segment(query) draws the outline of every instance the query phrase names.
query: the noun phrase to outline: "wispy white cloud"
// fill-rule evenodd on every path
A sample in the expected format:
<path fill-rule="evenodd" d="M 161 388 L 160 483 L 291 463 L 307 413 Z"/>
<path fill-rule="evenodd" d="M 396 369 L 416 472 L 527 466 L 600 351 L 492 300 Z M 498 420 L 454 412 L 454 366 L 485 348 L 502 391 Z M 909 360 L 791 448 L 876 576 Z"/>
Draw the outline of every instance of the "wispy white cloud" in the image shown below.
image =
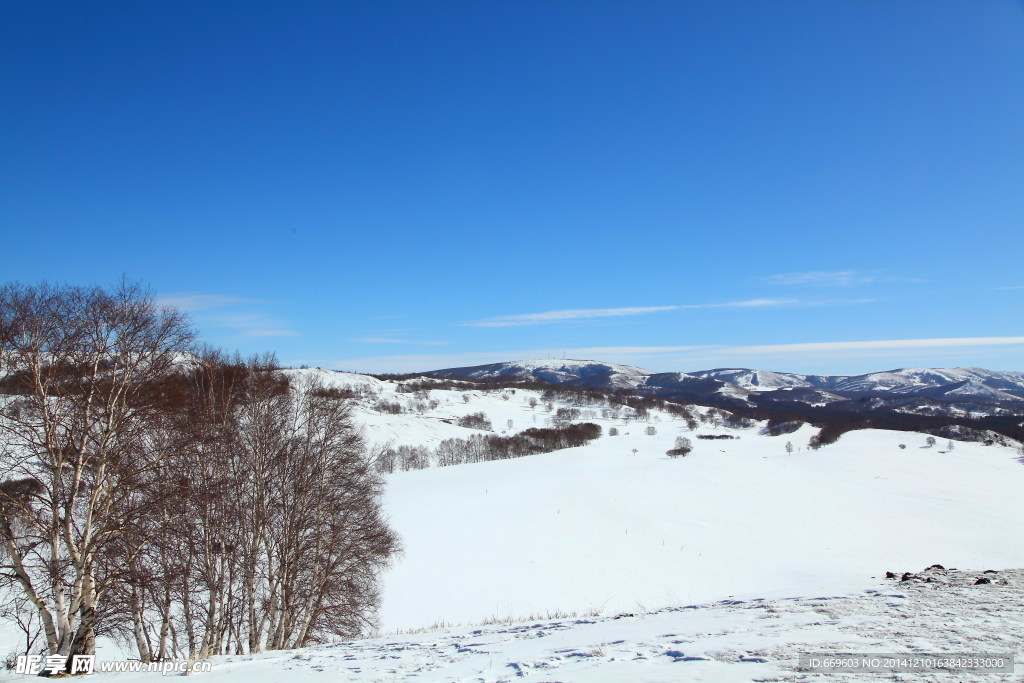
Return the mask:
<path fill-rule="evenodd" d="M 205 326 L 225 328 L 235 330 L 238 335 L 244 337 L 285 337 L 300 336 L 298 332 L 283 325 L 278 321 L 260 313 L 252 313 L 250 314 L 243 314 L 208 316 L 203 320 Z"/>
<path fill-rule="evenodd" d="M 1013 290 L 1024 290 L 1024 285 L 1017 286 L 1008 286 L 996 287 L 995 289 L 1000 291 Z"/>
<path fill-rule="evenodd" d="M 778 299 L 763 298 L 720 303 L 694 304 L 681 305 L 676 308 L 682 309 L 703 309 L 726 308 L 755 308 L 778 307 L 807 305 L 807 302 L 803 302 L 797 299 Z"/>
<path fill-rule="evenodd" d="M 734 308 L 747 309 L 770 308 L 800 308 L 853 305 L 873 302 L 876 300 L 870 298 L 848 299 L 829 299 L 762 298 L 720 303 L 690 304 L 677 306 L 678 309 L 727 309 Z"/>
<path fill-rule="evenodd" d="M 157 299 L 157 303 L 174 307 L 197 314 L 195 319 L 199 327 L 204 330 L 222 328 L 232 330 L 237 335 L 243 337 L 285 337 L 298 336 L 299 332 L 289 328 L 280 321 L 260 312 L 239 313 L 238 311 L 252 311 L 253 307 L 268 306 L 274 302 L 231 295 L 211 294 L 191 292 L 164 295 Z"/>
<path fill-rule="evenodd" d="M 463 323 L 464 326 L 479 327 L 505 327 L 531 325 L 587 319 L 612 317 L 641 315 L 678 309 L 678 306 L 650 306 L 644 307 L 609 308 L 601 309 L 571 309 L 493 317 L 488 319 Z"/>
<path fill-rule="evenodd" d="M 381 344 L 401 344 L 414 345 L 437 346 L 447 345 L 449 342 L 440 340 L 420 341 L 389 337 L 361 337 L 350 340 L 356 343 Z"/>
<path fill-rule="evenodd" d="M 826 342 L 811 342 L 787 344 L 723 347 L 714 351 L 718 353 L 726 353 L 730 355 L 823 352 L 839 352 L 861 350 L 876 350 L 880 349 L 891 350 L 951 347 L 995 346 L 1024 344 L 1024 337 L 964 337 L 956 338 L 904 339 L 884 340 Z"/>
<path fill-rule="evenodd" d="M 187 311 L 199 311 L 239 304 L 265 304 L 270 302 L 229 295 L 205 294 L 193 292 L 187 293 L 175 293 L 157 297 L 156 302 L 161 305 L 172 306 Z"/>
<path fill-rule="evenodd" d="M 878 271 L 871 271 L 844 270 L 840 271 L 814 271 L 776 274 L 765 277 L 761 280 L 769 285 L 782 286 L 840 287 L 851 287 L 868 285 L 880 283 L 920 283 L 921 279 L 893 275 Z"/>
<path fill-rule="evenodd" d="M 743 309 L 772 308 L 800 308 L 842 306 L 871 303 L 877 300 L 870 298 L 848 299 L 801 299 L 789 298 L 785 299 L 773 298 L 755 299 L 721 303 L 716 303 L 685 305 L 678 306 L 679 309 L 706 309 L 739 308 Z"/>
<path fill-rule="evenodd" d="M 505 327 L 522 326 L 604 318 L 644 315 L 669 311 L 726 308 L 750 309 L 772 307 L 824 305 L 838 302 L 804 302 L 797 299 L 783 299 L 761 298 L 755 299 L 716 303 L 688 304 L 656 306 L 590 309 L 568 309 L 494 317 L 481 320 L 462 323 L 463 326 L 476 327 Z"/>
<path fill-rule="evenodd" d="M 244 329 L 239 333 L 244 337 L 286 337 L 297 336 L 300 334 L 297 331 L 288 329 Z"/>

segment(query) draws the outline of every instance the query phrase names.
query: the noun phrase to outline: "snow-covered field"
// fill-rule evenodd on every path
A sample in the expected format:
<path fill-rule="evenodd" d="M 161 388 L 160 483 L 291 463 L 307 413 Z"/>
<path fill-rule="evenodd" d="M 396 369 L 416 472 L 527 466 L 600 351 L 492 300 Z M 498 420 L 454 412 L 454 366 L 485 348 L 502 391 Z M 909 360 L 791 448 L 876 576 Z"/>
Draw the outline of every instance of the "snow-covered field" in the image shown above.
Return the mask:
<path fill-rule="evenodd" d="M 616 612 L 736 597 L 786 596 L 859 590 L 890 567 L 921 567 L 936 563 L 982 569 L 1024 566 L 1024 466 L 1010 449 L 959 443 L 950 454 L 922 448 L 925 436 L 890 432 L 855 432 L 820 450 L 784 451 L 785 441 L 806 444 L 810 428 L 786 437 L 760 437 L 751 429 L 728 441 L 695 441 L 694 453 L 677 461 L 664 455 L 680 427 L 662 422 L 655 437 L 645 435 L 641 426 L 620 427 L 623 433 L 582 448 L 514 460 L 392 474 L 385 505 L 407 551 L 385 578 L 384 629 L 402 628 L 562 610 Z"/>
<path fill-rule="evenodd" d="M 586 614 L 631 611 L 735 597 L 791 596 L 862 590 L 889 567 L 921 567 L 936 563 L 980 569 L 1024 566 L 1024 468 L 1020 454 L 1009 448 L 959 442 L 948 453 L 945 439 L 928 449 L 923 434 L 868 430 L 848 433 L 836 443 L 814 452 L 806 447 L 814 428 L 778 437 L 763 436 L 758 428 L 738 429 L 702 424 L 692 433 L 683 421 L 653 410 L 647 421 L 605 419 L 599 407 L 580 406 L 585 418 L 602 425 L 605 435 L 585 447 L 512 460 L 395 473 L 388 477 L 386 508 L 406 548 L 384 580 L 383 631 L 564 611 Z M 467 392 L 431 390 L 438 407 L 421 416 L 362 414 L 369 441 L 434 445 L 441 439 L 472 432 L 440 420 L 482 410 L 498 432 L 545 425 L 551 413 L 528 402 L 537 392 Z M 664 455 L 678 435 L 692 439 L 694 452 L 676 460 Z M 726 440 L 699 440 L 696 435 L 714 433 L 738 437 Z M 411 401 L 410 394 L 385 395 L 390 400 Z"/>
<path fill-rule="evenodd" d="M 1003 571 L 1024 565 L 1024 457 L 1012 448 L 942 440 L 928 448 L 923 434 L 867 430 L 844 434 L 837 443 L 812 452 L 807 446 L 814 428 L 776 437 L 706 422 L 689 431 L 685 421 L 653 409 L 644 421 L 599 405 L 582 405 L 580 420 L 601 424 L 604 435 L 584 447 L 515 459 L 388 474 L 385 508 L 405 547 L 383 579 L 380 638 L 299 652 L 222 658 L 209 676 L 239 676 L 256 683 L 332 671 L 342 680 L 506 680 L 526 675 L 541 680 L 746 680 L 796 677 L 795 656 L 810 650 L 917 651 L 1003 651 L 1019 646 L 1024 630 L 1021 572 Z M 436 446 L 441 440 L 476 433 L 453 423 L 460 416 L 484 411 L 497 434 L 547 426 L 560 402 L 547 409 L 538 391 L 430 391 L 428 396 L 396 392 L 396 384 L 355 375 L 308 370 L 335 385 L 365 385 L 376 393 L 360 399 L 358 413 L 370 444 Z M 971 571 L 945 572 L 933 584 L 884 580 L 885 571 L 919 570 L 935 563 Z M 677 460 L 664 455 L 679 435 L 693 440 L 694 452 Z M 381 399 L 420 409 L 396 415 L 379 413 L 371 406 Z M 975 587 L 967 580 L 993 568 L 1006 583 Z M 734 439 L 700 440 L 700 434 L 731 435 Z"/>
<path fill-rule="evenodd" d="M 293 651 L 216 658 L 211 672 L 195 675 L 198 679 L 231 683 L 273 683 L 312 677 L 318 680 L 384 682 L 405 680 L 487 682 L 520 680 L 598 682 L 876 680 L 903 681 L 1019 681 L 1024 659 L 1018 648 L 1024 639 L 1024 571 L 1007 570 L 985 575 L 976 571 L 928 569 L 907 581 L 881 579 L 870 581 L 871 587 L 853 594 L 810 593 L 804 598 L 733 600 L 672 607 L 647 613 L 532 620 L 518 623 L 442 628 Z M 1017 649 L 1015 675 L 933 671 L 866 675 L 813 672 L 800 669 L 800 654 L 969 653 L 1004 655 Z M 155 674 L 108 674 L 102 678 L 126 683 L 154 679 Z M 973 585 L 977 577 L 992 577 L 989 585 Z"/>

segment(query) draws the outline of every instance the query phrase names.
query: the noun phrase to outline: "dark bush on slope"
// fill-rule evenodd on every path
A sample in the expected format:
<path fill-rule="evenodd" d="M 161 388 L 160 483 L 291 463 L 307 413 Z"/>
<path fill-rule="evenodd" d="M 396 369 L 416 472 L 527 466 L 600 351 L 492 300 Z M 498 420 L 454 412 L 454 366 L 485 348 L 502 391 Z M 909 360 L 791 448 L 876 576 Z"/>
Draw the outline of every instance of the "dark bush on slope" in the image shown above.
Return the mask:
<path fill-rule="evenodd" d="M 467 439 L 446 439 L 439 444 L 436 451 L 438 465 L 443 466 L 514 458 L 550 452 L 561 449 L 581 446 L 601 435 L 601 427 L 592 423 L 571 424 L 561 428 L 531 428 L 512 436 L 506 437 L 495 435 L 474 435 Z"/>

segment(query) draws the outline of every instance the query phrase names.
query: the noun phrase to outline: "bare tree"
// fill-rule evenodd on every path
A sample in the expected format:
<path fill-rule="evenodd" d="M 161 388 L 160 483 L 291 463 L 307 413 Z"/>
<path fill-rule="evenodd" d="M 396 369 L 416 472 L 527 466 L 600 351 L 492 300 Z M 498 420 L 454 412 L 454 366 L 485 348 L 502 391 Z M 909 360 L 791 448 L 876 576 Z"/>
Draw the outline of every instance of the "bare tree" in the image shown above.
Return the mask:
<path fill-rule="evenodd" d="M 258 649 L 261 637 L 267 649 L 294 648 L 325 641 L 329 636 L 355 637 L 371 626 L 379 603 L 377 575 L 398 549 L 398 541 L 380 512 L 381 481 L 371 470 L 361 435 L 353 420 L 350 403 L 318 396 L 314 383 L 295 388 L 291 397 L 287 446 L 271 487 L 276 499 L 268 546 L 268 577 L 280 577 L 276 595 L 269 584 L 265 589 L 267 613 L 249 627 L 250 652 Z"/>
<path fill-rule="evenodd" d="M 687 456 L 693 449 L 692 441 L 685 437 L 679 436 L 675 438 L 674 447 L 666 452 L 666 454 L 673 458 Z"/>
<path fill-rule="evenodd" d="M 98 631 L 134 645 L 143 661 L 302 646 L 335 637 L 358 635 L 372 626 L 378 602 L 378 574 L 400 546 L 380 512 L 381 481 L 373 468 L 383 455 L 368 455 L 351 411 L 350 395 L 306 380 L 293 386 L 270 355 L 244 360 L 211 350 L 192 352 L 192 332 L 181 313 L 157 306 L 150 294 L 130 282 L 113 289 L 10 285 L 0 289 L 0 368 L 5 394 L 0 394 L 0 579 L 18 591 L 0 609 L 21 625 L 32 648 L 32 634 L 40 630 L 50 655 L 93 654 Z M 428 456 L 423 448 L 411 450 L 418 461 Z"/>
<path fill-rule="evenodd" d="M 183 420 L 168 479 L 178 483 L 176 498 L 161 509 L 174 528 L 152 550 L 121 593 L 132 619 L 124 639 L 136 642 L 141 658 L 160 659 L 174 653 L 200 659 L 215 654 L 297 647 L 335 637 L 352 637 L 370 628 L 377 606 L 377 576 L 399 545 L 380 513 L 381 481 L 374 471 L 386 457 L 399 457 L 388 446 L 368 455 L 351 413 L 351 402 L 311 380 L 291 382 L 278 370 L 272 357 L 228 360 L 215 353 L 201 357 L 191 377 Z"/>
<path fill-rule="evenodd" d="M 5 548 L 1 567 L 15 577 L 18 587 L 37 610 L 50 655 L 93 654 L 99 606 L 116 576 L 104 571 L 104 557 L 126 530 L 134 526 L 152 503 L 154 497 L 135 494 L 147 486 L 155 460 L 143 436 L 147 423 L 162 405 L 159 383 L 193 341 L 187 318 L 175 310 L 159 307 L 150 293 L 125 280 L 112 289 L 70 287 L 7 285 L 0 289 L 0 360 L 3 372 L 12 382 L 14 395 L 3 396 L 0 405 L 0 435 L 4 443 L 0 456 L 0 542 Z"/>

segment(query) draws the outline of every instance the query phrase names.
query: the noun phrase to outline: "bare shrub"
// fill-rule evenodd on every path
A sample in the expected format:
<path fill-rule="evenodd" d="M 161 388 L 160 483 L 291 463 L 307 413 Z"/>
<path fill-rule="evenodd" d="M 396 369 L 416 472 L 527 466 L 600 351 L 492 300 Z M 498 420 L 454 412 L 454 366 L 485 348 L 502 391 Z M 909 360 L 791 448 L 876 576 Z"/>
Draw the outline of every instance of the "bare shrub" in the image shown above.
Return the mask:
<path fill-rule="evenodd" d="M 456 423 L 461 427 L 486 431 L 492 431 L 492 425 L 486 414 L 481 411 L 463 416 L 457 419 Z"/>

